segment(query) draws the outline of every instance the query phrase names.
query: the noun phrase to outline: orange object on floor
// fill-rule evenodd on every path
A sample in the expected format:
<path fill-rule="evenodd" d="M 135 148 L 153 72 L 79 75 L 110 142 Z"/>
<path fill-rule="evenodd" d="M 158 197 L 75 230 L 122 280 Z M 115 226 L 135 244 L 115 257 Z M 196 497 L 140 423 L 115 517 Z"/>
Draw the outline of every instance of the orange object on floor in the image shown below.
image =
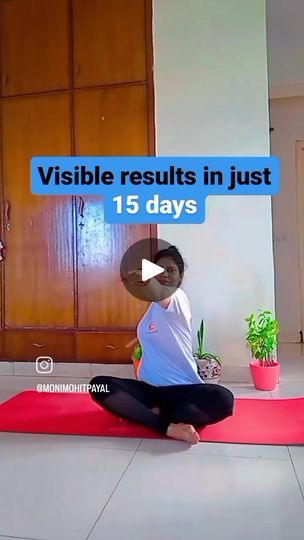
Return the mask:
<path fill-rule="evenodd" d="M 136 360 L 133 360 L 133 365 L 136 378 L 137 380 L 138 378 L 138 371 L 140 364 L 140 359 Z"/>

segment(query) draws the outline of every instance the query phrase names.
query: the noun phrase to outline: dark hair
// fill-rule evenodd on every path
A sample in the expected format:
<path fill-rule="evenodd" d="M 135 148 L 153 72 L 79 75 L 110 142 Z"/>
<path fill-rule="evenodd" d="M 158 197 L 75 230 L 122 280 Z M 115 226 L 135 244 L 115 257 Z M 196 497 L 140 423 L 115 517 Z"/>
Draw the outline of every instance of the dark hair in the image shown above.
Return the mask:
<path fill-rule="evenodd" d="M 184 273 L 185 268 L 185 264 L 183 259 L 179 251 L 176 247 L 176 246 L 171 245 L 169 248 L 163 249 L 157 252 L 154 258 L 154 263 L 156 264 L 162 257 L 166 257 L 170 258 L 174 261 L 178 268 L 181 275 L 185 274 Z"/>

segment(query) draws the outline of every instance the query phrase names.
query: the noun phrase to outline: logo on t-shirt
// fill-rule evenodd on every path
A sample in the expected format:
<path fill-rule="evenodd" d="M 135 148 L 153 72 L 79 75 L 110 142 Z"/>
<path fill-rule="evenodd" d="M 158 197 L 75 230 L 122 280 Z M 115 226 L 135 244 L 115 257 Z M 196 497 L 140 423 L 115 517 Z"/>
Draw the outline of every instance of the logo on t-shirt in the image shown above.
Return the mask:
<path fill-rule="evenodd" d="M 148 327 L 148 332 L 150 333 L 157 332 L 157 330 L 156 325 L 152 322 L 151 322 Z"/>

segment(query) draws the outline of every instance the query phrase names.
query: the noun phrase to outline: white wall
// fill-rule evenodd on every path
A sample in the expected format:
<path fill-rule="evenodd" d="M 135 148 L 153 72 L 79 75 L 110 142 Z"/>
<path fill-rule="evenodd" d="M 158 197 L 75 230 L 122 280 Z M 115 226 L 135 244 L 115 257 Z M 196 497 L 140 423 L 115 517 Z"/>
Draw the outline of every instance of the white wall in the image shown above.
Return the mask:
<path fill-rule="evenodd" d="M 291 96 L 304 95 L 304 34 L 303 30 L 304 12 L 304 4 L 303 0 L 267 0 L 267 31 L 268 55 L 270 97 L 286 97 Z"/>
<path fill-rule="evenodd" d="M 154 0 L 154 43 L 157 155 L 240 155 L 269 155 L 265 18 L 264 0 L 229 0 L 217 3 L 211 0 Z M 207 346 L 222 356 L 226 366 L 226 378 L 237 377 L 242 371 L 249 377 L 247 365 L 250 355 L 245 345 L 246 324 L 243 318 L 258 308 L 274 308 L 274 289 L 271 204 L 270 197 L 252 197 L 229 196 L 209 198 L 206 207 L 206 223 L 201 225 L 160 225 L 159 230 L 160 237 L 178 246 L 187 260 L 188 268 L 185 286 L 192 303 L 195 331 L 201 318 L 205 317 L 207 328 Z"/>
<path fill-rule="evenodd" d="M 301 329 L 299 271 L 298 247 L 296 189 L 296 140 L 304 140 L 304 97 L 293 97 L 295 98 L 275 99 L 271 100 L 271 124 L 274 129 L 271 137 L 272 145 L 272 154 L 280 157 L 281 179 L 280 193 L 273 199 L 273 213 L 275 233 L 274 237 L 276 278 L 276 307 L 283 334 L 291 334 L 290 339 L 299 340 L 299 333 Z"/>

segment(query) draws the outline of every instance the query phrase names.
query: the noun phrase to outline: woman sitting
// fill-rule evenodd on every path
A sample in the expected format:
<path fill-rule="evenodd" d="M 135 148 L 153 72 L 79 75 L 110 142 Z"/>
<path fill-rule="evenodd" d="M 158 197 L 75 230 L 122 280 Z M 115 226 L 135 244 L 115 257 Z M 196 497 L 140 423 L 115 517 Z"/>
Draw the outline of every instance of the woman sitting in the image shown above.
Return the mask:
<path fill-rule="evenodd" d="M 154 258 L 154 262 L 165 269 L 163 273 L 143 283 L 139 271 L 130 272 L 128 277 L 129 283 L 144 285 L 148 298 L 152 291 L 157 301 L 152 301 L 137 328 L 137 336 L 142 348 L 142 356 L 138 373 L 138 380 L 128 379 L 109 376 L 96 376 L 90 381 L 91 385 L 107 384 L 108 393 L 91 391 L 91 397 L 98 404 L 111 413 L 148 427 L 171 438 L 185 441 L 191 444 L 199 443 L 198 428 L 219 422 L 233 414 L 234 396 L 227 388 L 219 385 L 205 384 L 198 374 L 197 365 L 192 352 L 191 309 L 187 295 L 180 287 L 184 274 L 184 261 L 177 248 L 172 245 L 170 248 L 159 251 Z"/>

